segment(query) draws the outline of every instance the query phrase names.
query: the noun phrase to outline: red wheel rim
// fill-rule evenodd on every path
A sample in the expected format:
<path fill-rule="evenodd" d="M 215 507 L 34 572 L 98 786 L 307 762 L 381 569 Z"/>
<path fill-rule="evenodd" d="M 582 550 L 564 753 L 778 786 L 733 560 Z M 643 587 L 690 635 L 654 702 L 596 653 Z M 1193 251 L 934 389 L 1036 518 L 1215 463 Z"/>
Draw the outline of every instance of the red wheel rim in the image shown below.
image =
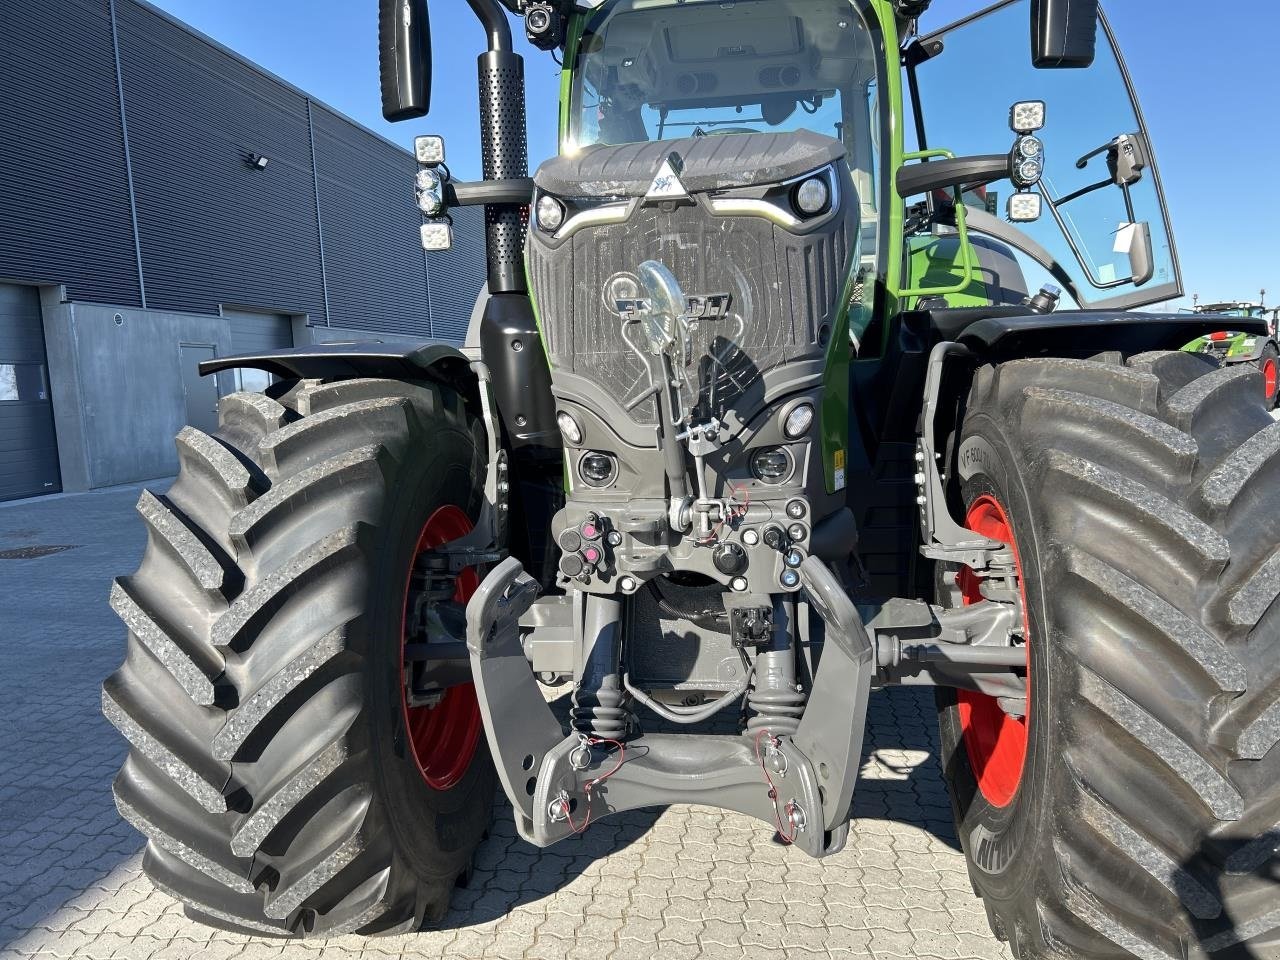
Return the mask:
<path fill-rule="evenodd" d="M 468 684 L 449 688 L 439 703 L 433 706 L 409 707 L 404 684 L 402 659 L 401 676 L 402 705 L 413 757 L 426 783 L 435 790 L 447 790 L 458 782 L 471 764 L 482 730 L 482 720 L 474 685 Z M 404 625 L 408 610 L 410 580 L 413 566 L 419 556 L 446 542 L 465 535 L 472 529 L 472 523 L 464 511 L 452 504 L 437 509 L 427 521 L 420 533 L 406 580 L 405 603 L 402 618 L 401 636 L 406 637 Z M 479 586 L 479 577 L 475 569 L 467 569 L 458 574 L 454 602 L 465 603 Z"/>
<path fill-rule="evenodd" d="M 963 742 L 980 792 L 991 805 L 1002 808 L 1009 805 L 1017 793 L 1023 774 L 1027 750 L 1027 717 L 1013 717 L 1003 711 L 995 698 L 974 691 L 960 690 L 958 694 L 958 712 Z M 1027 607 L 1025 584 L 1019 554 L 1007 513 L 995 497 L 983 494 L 970 507 L 966 521 L 966 527 L 988 538 L 1010 544 L 1013 550 L 1024 611 L 1024 632 L 1028 646 L 1027 712 L 1030 716 L 1030 627 L 1025 614 Z M 980 591 L 981 580 L 968 568 L 964 568 L 955 578 L 966 606 L 984 600 Z"/>
<path fill-rule="evenodd" d="M 1280 370 L 1275 359 L 1267 358 L 1262 365 L 1262 371 L 1264 379 L 1265 395 L 1268 400 L 1276 399 L 1277 391 L 1277 387 L 1280 382 Z"/>

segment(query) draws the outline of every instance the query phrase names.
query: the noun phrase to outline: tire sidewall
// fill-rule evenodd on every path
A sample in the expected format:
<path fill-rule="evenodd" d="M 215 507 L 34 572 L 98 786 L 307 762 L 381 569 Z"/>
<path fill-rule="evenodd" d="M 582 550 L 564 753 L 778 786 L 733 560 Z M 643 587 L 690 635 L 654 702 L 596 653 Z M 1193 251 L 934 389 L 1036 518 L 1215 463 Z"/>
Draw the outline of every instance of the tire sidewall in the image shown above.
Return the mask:
<path fill-rule="evenodd" d="M 1036 540 L 1024 469 L 999 425 L 990 416 L 978 413 L 968 420 L 957 452 L 966 511 L 982 495 L 993 495 L 1004 508 L 1014 529 L 1025 585 L 1031 634 L 1030 711 L 1026 760 L 1017 793 L 1006 807 L 993 806 L 981 793 L 962 737 L 955 690 L 939 691 L 942 761 L 949 786 L 958 834 L 983 895 L 1003 899 L 1016 899 L 1028 886 L 1039 861 L 1051 775 L 1053 684 L 1045 602 L 1042 590 L 1044 557 Z M 942 570 L 939 577 L 955 577 L 955 571 Z"/>
<path fill-rule="evenodd" d="M 367 608 L 371 613 L 371 667 L 366 677 L 377 785 L 397 852 L 422 879 L 430 881 L 450 880 L 467 867 L 474 847 L 490 824 L 496 780 L 486 738 L 481 735 L 471 764 L 458 782 L 444 791 L 427 785 L 413 755 L 404 716 L 401 673 L 405 587 L 422 528 L 430 516 L 442 506 L 454 505 L 474 519 L 478 511 L 482 480 L 474 475 L 474 447 L 472 435 L 451 421 L 430 420 L 410 430 L 409 451 L 387 490 L 383 526 L 379 529 Z"/>

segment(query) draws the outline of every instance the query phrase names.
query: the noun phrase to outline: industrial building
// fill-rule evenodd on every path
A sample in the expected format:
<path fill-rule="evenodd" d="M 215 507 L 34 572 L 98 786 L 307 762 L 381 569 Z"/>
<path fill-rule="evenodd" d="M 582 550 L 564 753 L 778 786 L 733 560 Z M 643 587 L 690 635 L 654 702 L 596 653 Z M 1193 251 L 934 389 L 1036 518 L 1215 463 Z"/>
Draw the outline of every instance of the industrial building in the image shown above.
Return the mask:
<path fill-rule="evenodd" d="M 443 339 L 460 342 L 485 273 L 481 215 L 476 208 L 459 211 L 452 252 L 423 255 L 411 182 L 416 168 L 411 154 L 141 0 L 31 0 L 0 15 L 0 288 L 0 500 L 105 486 L 170 475 L 177 469 L 172 437 L 184 423 L 211 428 L 219 395 L 263 386 L 263 374 L 245 369 L 200 379 L 194 365 L 203 359 L 265 348 L 341 340 Z"/>

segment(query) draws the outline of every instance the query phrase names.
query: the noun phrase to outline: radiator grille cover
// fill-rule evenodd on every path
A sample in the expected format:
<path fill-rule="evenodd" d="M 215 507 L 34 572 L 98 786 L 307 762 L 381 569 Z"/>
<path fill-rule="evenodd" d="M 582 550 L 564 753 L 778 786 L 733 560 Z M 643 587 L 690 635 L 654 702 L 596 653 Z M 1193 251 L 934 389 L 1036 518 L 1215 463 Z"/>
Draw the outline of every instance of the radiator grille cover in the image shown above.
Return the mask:
<path fill-rule="evenodd" d="M 534 233 L 527 247 L 530 278 L 553 367 L 593 379 L 624 406 L 644 392 L 649 383 L 643 362 L 624 340 L 621 319 L 607 306 L 603 290 L 608 280 L 619 272 L 634 272 L 642 261 L 653 259 L 668 265 L 687 295 L 725 293 L 731 296 L 728 318 L 701 322 L 694 334 L 693 357 L 698 358 L 688 372 L 702 415 L 717 415 L 742 403 L 765 370 L 823 353 L 834 325 L 856 222 L 852 202 L 822 229 L 808 234 L 795 234 L 760 216 L 713 216 L 703 196 L 670 210 L 656 204 L 637 204 L 627 222 L 584 228 L 554 248 Z M 636 423 L 654 424 L 657 405 L 649 399 L 629 411 Z"/>

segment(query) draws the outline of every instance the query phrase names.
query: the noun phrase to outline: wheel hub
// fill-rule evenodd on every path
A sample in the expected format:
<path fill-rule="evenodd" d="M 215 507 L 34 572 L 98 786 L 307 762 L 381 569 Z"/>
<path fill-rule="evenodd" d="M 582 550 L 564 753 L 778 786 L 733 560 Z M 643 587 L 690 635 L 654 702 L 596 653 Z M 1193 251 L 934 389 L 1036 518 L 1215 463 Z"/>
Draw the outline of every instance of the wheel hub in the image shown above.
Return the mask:
<path fill-rule="evenodd" d="M 958 690 L 958 712 L 963 740 L 979 791 L 995 807 L 1006 807 L 1013 801 L 1021 782 L 1026 759 L 1028 720 L 1031 710 L 1030 657 L 1031 636 L 1027 613 L 1026 590 L 1019 553 L 1007 512 L 994 496 L 982 495 L 970 507 L 966 520 L 966 527 L 990 539 L 1008 543 L 1013 550 L 1024 615 L 1023 631 L 1027 644 L 1027 706 L 1024 716 L 1019 717 L 1008 714 L 993 697 L 970 690 Z M 956 578 L 966 606 L 983 601 L 980 578 L 970 568 L 963 568 Z"/>
<path fill-rule="evenodd" d="M 469 683 L 449 688 L 436 705 L 410 706 L 403 680 L 403 659 L 401 693 L 407 733 L 414 760 L 427 785 L 436 790 L 447 790 L 461 780 L 473 759 L 483 727 L 474 685 Z M 401 634 L 408 639 L 404 628 L 410 602 L 409 582 L 418 558 L 445 543 L 463 536 L 472 529 L 472 523 L 463 510 L 454 505 L 445 505 L 432 512 L 420 534 L 406 576 L 405 606 Z M 458 574 L 452 602 L 465 605 L 479 585 L 479 575 L 469 567 Z"/>
<path fill-rule="evenodd" d="M 1280 367 L 1275 359 L 1267 358 L 1262 367 L 1265 389 L 1265 395 L 1268 400 L 1274 400 L 1277 395 L 1277 389 L 1280 385 Z"/>

